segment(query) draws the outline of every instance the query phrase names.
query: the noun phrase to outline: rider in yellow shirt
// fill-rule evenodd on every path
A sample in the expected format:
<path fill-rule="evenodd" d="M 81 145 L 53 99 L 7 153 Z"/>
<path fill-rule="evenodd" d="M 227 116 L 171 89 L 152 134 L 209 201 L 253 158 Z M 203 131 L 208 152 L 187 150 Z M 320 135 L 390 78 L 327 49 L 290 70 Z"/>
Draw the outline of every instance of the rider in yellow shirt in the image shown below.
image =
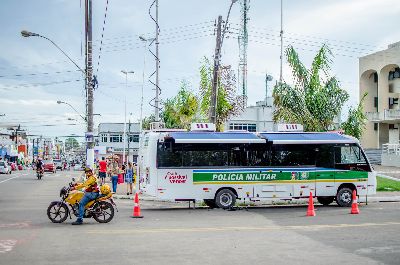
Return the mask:
<path fill-rule="evenodd" d="M 79 183 L 75 185 L 74 189 L 80 189 L 85 188 L 85 192 L 84 195 L 79 203 L 79 212 L 78 217 L 76 221 L 71 224 L 74 225 L 81 225 L 83 222 L 83 218 L 85 207 L 86 204 L 91 201 L 94 200 L 99 197 L 99 189 L 97 183 L 97 179 L 90 168 L 86 168 L 85 171 L 86 179 L 83 183 Z"/>

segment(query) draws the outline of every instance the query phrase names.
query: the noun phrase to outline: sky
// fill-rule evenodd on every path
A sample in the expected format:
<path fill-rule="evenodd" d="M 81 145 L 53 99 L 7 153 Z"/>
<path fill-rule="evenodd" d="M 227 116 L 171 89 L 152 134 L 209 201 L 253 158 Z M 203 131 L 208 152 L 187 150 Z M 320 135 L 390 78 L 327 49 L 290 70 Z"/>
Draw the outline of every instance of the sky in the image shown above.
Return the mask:
<path fill-rule="evenodd" d="M 51 136 L 84 135 L 85 123 L 77 113 L 85 114 L 85 95 L 83 77 L 76 67 L 46 39 L 36 37 L 24 38 L 20 35 L 21 30 L 27 30 L 48 37 L 63 49 L 80 67 L 84 68 L 84 0 L 2 0 L 0 4 L 0 23 L 1 27 L 0 44 L 0 112 L 0 124 L 20 124 L 30 135 Z M 308 68 L 316 52 L 325 42 L 334 53 L 331 74 L 337 77 L 350 96 L 345 108 L 356 105 L 359 97 L 358 70 L 358 58 L 386 48 L 391 43 L 399 41 L 399 33 L 397 29 L 400 6 L 397 0 L 283 0 L 283 18 L 284 46 L 293 45 Z M 144 90 L 143 115 L 147 116 L 155 111 L 148 103 L 155 95 L 154 87 L 149 82 L 149 77 L 155 69 L 155 60 L 145 42 L 139 41 L 139 35 L 149 39 L 155 36 L 155 25 L 149 15 L 149 8 L 154 0 L 108 0 L 93 0 L 93 62 L 99 85 L 94 93 L 94 112 L 101 115 L 94 116 L 95 128 L 101 122 L 123 122 L 125 118 L 125 100 L 127 119 L 137 123 L 140 115 L 142 85 Z M 176 95 L 182 81 L 186 80 L 194 92 L 198 93 L 200 64 L 204 56 L 212 59 L 215 47 L 215 21 L 219 15 L 226 17 L 231 0 L 159 0 L 160 43 L 159 48 L 161 101 Z M 273 76 L 272 84 L 279 78 L 280 52 L 279 32 L 281 27 L 280 0 L 250 0 L 248 28 L 249 36 L 248 51 L 248 102 L 251 106 L 265 97 L 265 73 Z M 238 69 L 239 51 L 237 38 L 240 25 L 240 0 L 233 5 L 227 33 L 222 47 L 222 64 Z M 292 83 L 290 68 L 284 60 L 283 77 L 286 82 Z M 58 100 L 69 102 L 77 111 L 64 104 L 57 104 Z M 133 71 L 126 79 L 121 70 Z M 154 8 L 150 11 L 155 14 Z"/>

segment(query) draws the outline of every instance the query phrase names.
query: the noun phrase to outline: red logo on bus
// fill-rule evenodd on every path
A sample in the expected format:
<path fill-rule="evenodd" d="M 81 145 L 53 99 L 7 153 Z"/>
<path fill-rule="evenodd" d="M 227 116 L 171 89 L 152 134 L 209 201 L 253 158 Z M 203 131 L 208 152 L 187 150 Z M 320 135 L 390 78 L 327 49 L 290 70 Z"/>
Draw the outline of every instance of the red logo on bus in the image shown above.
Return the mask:
<path fill-rule="evenodd" d="M 182 175 L 178 174 L 175 172 L 168 172 L 165 177 L 166 181 L 168 179 L 170 183 L 182 184 L 186 183 L 187 179 L 187 175 Z"/>

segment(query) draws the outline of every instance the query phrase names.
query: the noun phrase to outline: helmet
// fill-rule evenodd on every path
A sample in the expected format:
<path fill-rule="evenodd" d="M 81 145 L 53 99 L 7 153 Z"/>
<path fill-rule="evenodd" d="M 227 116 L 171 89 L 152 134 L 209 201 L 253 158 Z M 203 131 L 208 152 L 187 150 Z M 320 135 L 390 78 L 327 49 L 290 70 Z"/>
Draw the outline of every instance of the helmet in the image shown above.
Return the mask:
<path fill-rule="evenodd" d="M 85 174 L 92 174 L 92 169 L 87 167 L 84 169 Z"/>
<path fill-rule="evenodd" d="M 106 184 L 102 185 L 100 188 L 100 192 L 104 195 L 108 195 L 111 191 L 110 186 Z"/>

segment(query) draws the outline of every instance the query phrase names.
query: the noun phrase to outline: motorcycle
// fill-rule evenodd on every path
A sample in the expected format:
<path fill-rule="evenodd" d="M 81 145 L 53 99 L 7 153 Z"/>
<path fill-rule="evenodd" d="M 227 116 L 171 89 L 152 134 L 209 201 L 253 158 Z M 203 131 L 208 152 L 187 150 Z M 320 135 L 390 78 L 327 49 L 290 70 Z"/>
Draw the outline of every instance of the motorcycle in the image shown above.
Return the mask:
<path fill-rule="evenodd" d="M 50 220 L 54 223 L 61 223 L 65 221 L 69 215 L 72 220 L 71 211 L 77 218 L 79 210 L 79 203 L 84 194 L 84 191 L 76 190 L 72 189 L 75 185 L 71 182 L 68 187 L 64 186 L 60 191 L 61 201 L 54 201 L 49 204 L 47 211 L 47 215 Z M 117 212 L 119 212 L 112 198 L 112 192 L 106 195 L 101 194 L 98 198 L 89 202 L 85 205 L 84 218 L 93 218 L 99 223 L 108 223 L 113 219 L 114 215 L 114 205 Z"/>
<path fill-rule="evenodd" d="M 37 176 L 38 180 L 42 180 L 40 179 L 42 178 L 44 173 L 44 169 L 42 168 L 37 168 L 36 171 Z"/>

